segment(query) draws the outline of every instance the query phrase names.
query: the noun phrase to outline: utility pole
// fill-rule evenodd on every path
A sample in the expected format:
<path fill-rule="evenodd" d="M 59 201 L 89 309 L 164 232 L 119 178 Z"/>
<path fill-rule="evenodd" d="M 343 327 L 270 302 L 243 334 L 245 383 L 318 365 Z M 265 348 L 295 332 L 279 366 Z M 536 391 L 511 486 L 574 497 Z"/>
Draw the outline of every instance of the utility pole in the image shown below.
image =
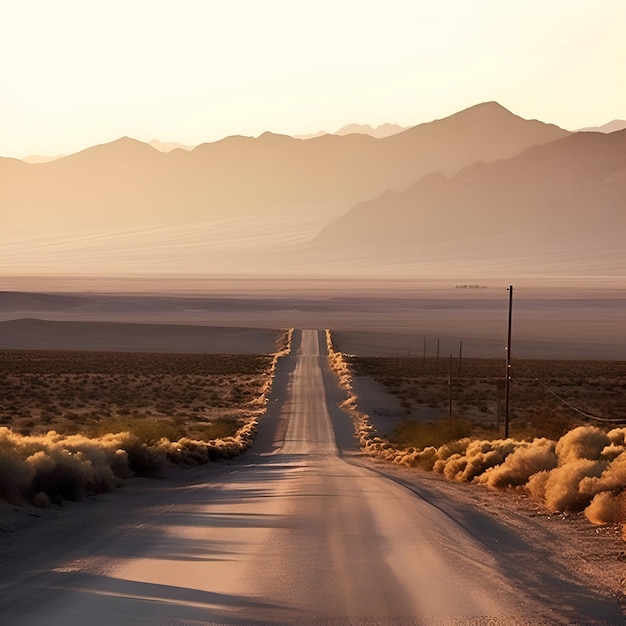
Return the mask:
<path fill-rule="evenodd" d="M 449 422 L 452 426 L 452 366 L 453 356 L 450 352 L 449 359 L 448 385 L 449 387 Z"/>
<path fill-rule="evenodd" d="M 506 354 L 505 390 L 504 424 L 505 428 L 505 438 L 509 438 L 509 416 L 510 394 L 511 372 L 511 345 L 512 321 L 513 285 L 510 285 L 508 289 L 509 293 L 508 326 Z"/>

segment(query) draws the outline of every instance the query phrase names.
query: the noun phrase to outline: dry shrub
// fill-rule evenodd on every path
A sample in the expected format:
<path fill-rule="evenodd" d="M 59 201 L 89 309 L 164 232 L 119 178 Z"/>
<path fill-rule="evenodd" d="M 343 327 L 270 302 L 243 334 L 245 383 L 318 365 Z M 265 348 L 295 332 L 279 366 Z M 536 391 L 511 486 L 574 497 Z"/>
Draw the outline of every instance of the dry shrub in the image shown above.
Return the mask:
<path fill-rule="evenodd" d="M 437 452 L 437 459 L 433 465 L 433 470 L 451 480 L 467 482 L 477 479 L 486 471 L 501 464 L 508 455 L 514 450 L 517 443 L 510 439 L 493 441 L 473 440 L 465 438 L 440 447 Z"/>
<path fill-rule="evenodd" d="M 531 441 L 518 441 L 511 439 L 491 441 L 474 440 L 469 437 L 457 437 L 438 448 L 431 444 L 422 447 L 411 442 L 411 447 L 396 446 L 378 436 L 367 415 L 357 410 L 357 400 L 352 387 L 350 367 L 342 354 L 334 349 L 331 334 L 328 330 L 326 334 L 330 364 L 349 396 L 343 405 L 352 415 L 363 453 L 410 467 L 418 467 L 441 474 L 450 480 L 477 482 L 496 489 L 512 487 L 524 489 L 551 511 L 578 511 L 588 508 L 594 519 L 609 519 L 614 507 L 621 506 L 621 518 L 626 518 L 626 428 L 617 428 L 606 433 L 596 426 L 580 426 L 566 433 L 556 442 L 546 438 L 536 438 Z"/>
<path fill-rule="evenodd" d="M 612 460 L 609 458 L 607 467 L 599 477 L 592 477 L 586 478 L 581 481 L 581 492 L 585 493 L 591 498 L 600 492 L 626 489 L 626 452 L 624 452 Z"/>
<path fill-rule="evenodd" d="M 623 493 L 616 495 L 609 492 L 602 492 L 595 495 L 590 504 L 585 508 L 584 513 L 587 518 L 592 524 L 601 525 L 618 523 L 623 520 L 622 516 L 623 510 L 625 504 L 626 494 Z"/>
<path fill-rule="evenodd" d="M 222 458 L 231 458 L 241 453 L 250 446 L 257 428 L 257 419 L 250 419 L 243 423 L 234 436 L 202 441 L 184 437 L 174 442 L 164 438 L 150 446 L 135 435 L 127 432 L 107 434 L 99 438 L 89 438 L 82 435 L 64 436 L 54 431 L 38 436 L 19 435 L 4 427 L 0 428 L 0 499 L 20 504 L 29 502 L 38 506 L 47 506 L 50 501 L 79 500 L 87 494 L 111 491 L 130 475 L 157 476 L 168 461 L 181 464 L 194 465 L 202 464 Z"/>
<path fill-rule="evenodd" d="M 88 460 L 97 472 L 103 475 L 110 475 L 109 482 L 113 485 L 118 484 L 115 479 L 128 478 L 132 471 L 129 462 L 128 453 L 125 448 L 134 445 L 134 439 L 127 433 L 110 433 L 94 440 L 81 435 L 75 435 L 67 437 L 62 440 L 63 447 L 73 453 L 79 453 Z"/>
<path fill-rule="evenodd" d="M 436 473 L 442 474 L 449 480 L 455 480 L 465 469 L 468 462 L 466 457 L 460 454 L 453 454 L 444 460 L 440 459 L 435 462 L 433 469 Z"/>
<path fill-rule="evenodd" d="M 428 471 L 432 471 L 435 462 L 437 458 L 437 448 L 431 446 L 421 450 L 416 450 L 412 449 L 404 454 L 400 455 L 394 460 L 399 464 L 411 467 L 419 467 Z"/>
<path fill-rule="evenodd" d="M 52 431 L 45 435 L 27 436 L 15 433 L 3 427 L 0 431 L 0 497 L 11 502 L 32 502 L 40 506 L 45 505 L 46 499 L 56 501 L 60 499 L 78 500 L 88 493 L 98 493 L 112 490 L 132 473 L 149 474 L 155 471 L 154 453 L 130 434 L 124 433 L 93 439 L 80 435 L 64 436 Z"/>
<path fill-rule="evenodd" d="M 193 465 L 205 463 L 221 458 L 231 458 L 245 451 L 251 444 L 257 429 L 257 417 L 264 409 L 256 408 L 253 416 L 238 422 L 221 423 L 212 431 L 221 435 L 206 441 L 180 436 L 180 424 L 174 419 L 137 418 L 102 420 L 98 426 L 100 436 L 66 435 L 51 431 L 44 435 L 23 435 L 0 426 L 0 499 L 19 504 L 29 503 L 41 507 L 48 506 L 51 501 L 76 500 L 88 494 L 110 491 L 131 475 L 152 476 L 158 475 L 168 461 Z M 287 346 L 273 357 L 261 395 L 255 399 L 255 405 L 265 408 L 278 358 L 290 352 L 291 330 L 285 335 Z"/>
<path fill-rule="evenodd" d="M 197 465 L 205 464 L 222 458 L 232 458 L 244 452 L 251 444 L 257 429 L 258 423 L 256 419 L 249 419 L 241 425 L 233 436 L 212 439 L 208 441 L 183 437 L 174 442 L 163 438 L 156 444 L 156 448 L 171 462 L 176 464 Z"/>
<path fill-rule="evenodd" d="M 626 446 L 626 428 L 615 428 L 607 433 L 607 436 L 612 444 L 616 446 Z"/>
<path fill-rule="evenodd" d="M 158 442 L 157 446 L 166 456 L 169 461 L 178 464 L 195 465 L 206 464 L 211 460 L 209 454 L 206 442 L 192 439 L 184 437 L 175 442 L 171 442 L 165 439 Z"/>
<path fill-rule="evenodd" d="M 612 461 L 616 459 L 626 452 L 626 446 L 612 444 L 607 446 L 602 450 L 601 455 L 602 458 Z"/>
<path fill-rule="evenodd" d="M 482 474 L 487 470 L 502 463 L 503 459 L 502 453 L 496 449 L 492 449 L 484 452 L 480 451 L 468 457 L 468 463 L 460 477 L 454 477 L 458 480 L 467 481 L 471 481 Z"/>
<path fill-rule="evenodd" d="M 0 498 L 14 504 L 20 504 L 27 500 L 26 495 L 29 489 L 35 474 L 34 468 L 14 451 L 4 447 L 2 441 L 3 431 L 8 430 L 4 427 L 0 429 Z"/>
<path fill-rule="evenodd" d="M 158 447 L 149 445 L 140 441 L 137 437 L 128 433 L 121 433 L 129 435 L 124 445 L 124 449 L 128 456 L 128 462 L 130 470 L 137 475 L 151 477 L 158 476 L 162 471 L 166 463 L 166 457 Z"/>
<path fill-rule="evenodd" d="M 37 492 L 32 496 L 31 501 L 32 505 L 38 508 L 45 508 L 49 507 L 51 503 L 49 498 L 47 494 L 43 492 Z"/>
<path fill-rule="evenodd" d="M 526 490 L 534 499 L 544 502 L 547 488 L 547 484 L 551 474 L 551 470 L 544 470 L 536 473 L 531 476 L 525 486 Z"/>
<path fill-rule="evenodd" d="M 438 460 L 444 461 L 455 455 L 463 455 L 472 441 L 468 437 L 452 441 L 439 447 L 437 452 Z"/>
<path fill-rule="evenodd" d="M 605 461 L 595 461 L 588 459 L 577 459 L 550 471 L 540 472 L 531 477 L 527 485 L 528 491 L 536 498 L 544 502 L 547 509 L 554 512 L 559 511 L 574 511 L 581 510 L 589 501 L 586 495 L 580 491 L 580 484 L 583 479 L 589 477 L 599 477 L 606 468 L 607 464 Z"/>
<path fill-rule="evenodd" d="M 529 443 L 523 442 L 497 466 L 489 468 L 485 473 L 478 477 L 478 482 L 493 488 L 499 488 L 523 486 L 528 482 L 529 478 L 539 472 L 553 470 L 557 465 L 557 457 L 555 451 L 555 442 L 542 438 L 536 439 Z"/>
<path fill-rule="evenodd" d="M 561 437 L 556 446 L 556 453 L 559 459 L 559 463 L 562 464 L 581 459 L 598 459 L 602 451 L 605 447 L 610 445 L 611 441 L 605 432 L 594 426 L 580 426 L 570 431 Z"/>
<path fill-rule="evenodd" d="M 64 450 L 57 448 L 53 448 L 47 451 L 42 450 L 27 458 L 27 462 L 34 468 L 35 472 L 31 489 L 34 493 L 43 492 L 53 501 L 60 498 L 68 500 L 80 500 L 87 492 L 88 487 L 93 481 L 94 470 L 90 465 L 77 455 L 73 455 Z"/>

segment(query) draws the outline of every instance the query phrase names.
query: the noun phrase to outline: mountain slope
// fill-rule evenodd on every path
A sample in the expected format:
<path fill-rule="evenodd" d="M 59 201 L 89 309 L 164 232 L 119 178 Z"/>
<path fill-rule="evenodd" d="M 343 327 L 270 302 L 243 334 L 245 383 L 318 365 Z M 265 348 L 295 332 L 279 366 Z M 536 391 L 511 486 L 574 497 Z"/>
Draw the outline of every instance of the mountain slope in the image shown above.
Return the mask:
<path fill-rule="evenodd" d="M 530 146 L 550 141 L 569 134 L 556 126 L 521 119 L 495 103 L 487 103 L 383 139 L 360 135 L 337 136 L 327 135 L 306 141 L 268 133 L 257 138 L 231 137 L 187 151 L 160 152 L 146 144 L 126 138 L 44 164 L 31 165 L 14 159 L 0 159 L 0 219 L 3 232 L 33 236 L 53 232 L 67 235 L 75 231 L 138 228 L 167 224 L 189 224 L 228 217 L 291 213 L 337 216 L 359 201 L 371 199 L 388 189 L 402 190 L 428 172 L 441 171 L 449 175 L 477 160 L 492 161 L 517 154 Z"/>
<path fill-rule="evenodd" d="M 382 138 L 396 134 L 407 130 L 407 127 L 402 127 L 396 124 L 386 123 L 376 127 L 366 124 L 349 124 L 336 131 L 332 134 L 338 135 L 359 134 L 366 134 L 378 138 Z"/>
<path fill-rule="evenodd" d="M 619 131 L 626 129 L 626 120 L 616 119 L 603 125 L 596 127 L 587 127 L 582 129 L 578 132 L 594 132 L 611 133 Z"/>
<path fill-rule="evenodd" d="M 623 243 L 626 221 L 626 130 L 612 134 L 578 133 L 550 143 L 534 147 L 515 157 L 490 164 L 480 163 L 469 166 L 450 178 L 440 174 L 426 176 L 403 192 L 388 192 L 374 200 L 359 204 L 322 230 L 315 243 L 327 252 L 338 249 L 351 250 L 351 256 L 364 256 L 356 250 L 369 250 L 379 258 L 419 262 L 444 262 L 448 265 L 470 262 L 485 263 L 565 266 L 626 273 L 626 254 Z"/>

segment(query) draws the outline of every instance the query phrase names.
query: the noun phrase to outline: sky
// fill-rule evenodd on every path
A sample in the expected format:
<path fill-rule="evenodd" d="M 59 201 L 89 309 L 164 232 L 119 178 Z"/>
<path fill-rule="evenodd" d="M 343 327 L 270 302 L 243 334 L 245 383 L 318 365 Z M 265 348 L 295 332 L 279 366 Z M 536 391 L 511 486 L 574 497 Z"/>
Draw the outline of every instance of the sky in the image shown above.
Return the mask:
<path fill-rule="evenodd" d="M 70 153 L 126 135 L 144 141 L 155 139 L 193 145 L 237 134 L 255 136 L 267 131 L 293 135 L 336 130 L 348 123 L 379 125 L 387 122 L 410 126 L 440 118 L 481 102 L 495 100 L 518 115 L 550 122 L 571 130 L 626 118 L 626 2 L 619 0 L 240 0 L 0 0 L 0 156 L 56 155 Z"/>

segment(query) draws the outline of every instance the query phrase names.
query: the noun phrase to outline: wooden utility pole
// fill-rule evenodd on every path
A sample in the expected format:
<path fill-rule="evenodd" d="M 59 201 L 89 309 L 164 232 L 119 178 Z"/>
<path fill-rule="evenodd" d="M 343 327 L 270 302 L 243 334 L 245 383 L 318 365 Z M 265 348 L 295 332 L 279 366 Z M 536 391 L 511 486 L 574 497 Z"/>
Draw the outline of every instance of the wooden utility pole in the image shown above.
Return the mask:
<path fill-rule="evenodd" d="M 453 356 L 450 352 L 449 359 L 449 374 L 448 378 L 449 394 L 449 422 L 452 426 L 452 366 Z"/>
<path fill-rule="evenodd" d="M 513 291 L 513 287 L 511 284 L 508 289 L 509 293 L 508 326 L 506 354 L 505 389 L 504 425 L 505 429 L 505 438 L 509 438 L 509 417 L 510 395 L 511 371 L 511 346 L 512 324 L 512 313 Z"/>

